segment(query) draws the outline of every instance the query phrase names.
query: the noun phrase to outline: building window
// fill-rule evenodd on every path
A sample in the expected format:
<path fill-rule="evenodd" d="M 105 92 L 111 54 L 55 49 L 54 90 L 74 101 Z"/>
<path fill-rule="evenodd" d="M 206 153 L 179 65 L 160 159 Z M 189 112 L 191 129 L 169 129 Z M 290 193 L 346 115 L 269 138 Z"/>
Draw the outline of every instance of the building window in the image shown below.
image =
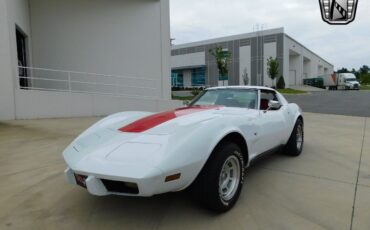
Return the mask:
<path fill-rule="evenodd" d="M 28 59 L 27 42 L 27 38 L 26 34 L 17 27 L 16 28 L 16 35 L 17 53 L 18 63 L 19 79 L 19 83 L 21 88 L 25 88 L 29 87 L 29 85 L 28 72 L 26 68 L 21 68 L 23 67 L 27 67 L 28 65 Z"/>
<path fill-rule="evenodd" d="M 178 71 L 174 70 L 176 71 L 172 71 L 171 78 L 172 87 L 182 87 L 184 86 L 183 79 L 183 73 L 182 71 Z"/>
<path fill-rule="evenodd" d="M 205 86 L 206 70 L 206 69 L 207 68 L 204 67 L 200 68 L 192 69 L 192 86 L 198 87 L 202 87 Z"/>

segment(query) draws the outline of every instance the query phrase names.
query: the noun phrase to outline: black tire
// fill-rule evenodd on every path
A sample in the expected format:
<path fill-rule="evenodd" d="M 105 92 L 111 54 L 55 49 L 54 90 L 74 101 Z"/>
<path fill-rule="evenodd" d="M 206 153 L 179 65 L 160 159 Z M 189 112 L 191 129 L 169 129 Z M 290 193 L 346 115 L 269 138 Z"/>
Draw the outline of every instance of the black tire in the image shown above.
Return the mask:
<path fill-rule="evenodd" d="M 298 119 L 295 125 L 291 135 L 288 142 L 285 147 L 284 153 L 291 156 L 298 156 L 302 153 L 304 142 L 304 125 L 302 120 L 300 119 Z M 302 136 L 300 147 L 299 146 L 298 142 L 300 141 L 297 134 L 299 133 L 297 132 L 301 132 L 301 136 Z"/>
<path fill-rule="evenodd" d="M 233 143 L 227 142 L 218 146 L 211 155 L 206 164 L 198 176 L 193 185 L 193 194 L 198 201 L 206 208 L 213 211 L 218 213 L 222 213 L 227 211 L 231 209 L 235 204 L 239 197 L 242 187 L 244 179 L 244 170 L 245 166 L 244 159 L 242 152 L 239 146 Z M 226 164 L 226 162 L 231 159 L 235 162 L 237 161 L 240 165 L 238 172 L 230 173 L 235 175 L 239 174 L 239 180 L 233 180 L 238 182 L 233 183 L 236 187 L 232 190 L 234 191 L 229 199 L 224 199 L 220 191 L 221 175 L 222 170 Z"/>

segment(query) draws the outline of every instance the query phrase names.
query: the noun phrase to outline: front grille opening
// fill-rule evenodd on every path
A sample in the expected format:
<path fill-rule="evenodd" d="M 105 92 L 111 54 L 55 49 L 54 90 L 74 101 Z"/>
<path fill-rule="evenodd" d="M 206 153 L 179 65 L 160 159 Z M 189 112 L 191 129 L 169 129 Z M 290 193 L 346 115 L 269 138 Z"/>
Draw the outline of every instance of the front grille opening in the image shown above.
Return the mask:
<path fill-rule="evenodd" d="M 123 193 L 130 194 L 139 194 L 139 192 L 137 184 L 128 182 L 115 181 L 103 179 L 101 180 L 106 188 L 109 192 Z"/>

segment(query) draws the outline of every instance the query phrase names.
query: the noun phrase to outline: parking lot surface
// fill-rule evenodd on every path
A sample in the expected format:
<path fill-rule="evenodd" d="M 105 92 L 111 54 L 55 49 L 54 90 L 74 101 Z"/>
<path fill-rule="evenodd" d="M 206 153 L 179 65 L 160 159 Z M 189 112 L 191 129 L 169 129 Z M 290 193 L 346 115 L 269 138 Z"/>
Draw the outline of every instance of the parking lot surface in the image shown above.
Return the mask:
<path fill-rule="evenodd" d="M 230 212 L 222 215 L 216 215 L 201 208 L 185 192 L 162 195 L 149 198 L 134 198 L 113 196 L 105 197 L 90 196 L 84 189 L 66 183 L 63 172 L 66 166 L 62 158 L 62 151 L 79 133 L 98 119 L 92 118 L 16 121 L 0 123 L 0 229 L 172 229 L 295 229 L 370 229 L 370 119 L 361 117 L 351 117 L 305 113 L 305 134 L 306 140 L 303 153 L 300 157 L 294 158 L 278 154 L 267 157 L 248 169 L 246 180 L 239 202 Z"/>
<path fill-rule="evenodd" d="M 309 92 L 311 94 L 301 95 L 285 95 L 289 102 L 296 103 L 300 105 L 302 109 L 306 112 L 320 113 L 331 114 L 344 115 L 355 116 L 370 117 L 370 90 L 356 91 L 345 91 L 339 90 L 337 91 Z"/>

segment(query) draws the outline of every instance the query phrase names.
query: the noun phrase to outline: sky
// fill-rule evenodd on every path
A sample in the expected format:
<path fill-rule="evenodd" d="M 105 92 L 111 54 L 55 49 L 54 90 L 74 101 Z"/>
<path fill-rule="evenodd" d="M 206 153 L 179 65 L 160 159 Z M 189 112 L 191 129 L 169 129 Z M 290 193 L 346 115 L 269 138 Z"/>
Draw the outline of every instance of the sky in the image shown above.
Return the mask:
<path fill-rule="evenodd" d="M 264 28 L 271 29 L 279 27 L 284 27 L 286 33 L 334 65 L 336 69 L 343 67 L 357 69 L 363 65 L 370 65 L 370 0 L 359 0 L 357 12 L 355 21 L 347 25 L 330 25 L 324 22 L 321 17 L 319 2 L 318 0 L 283 0 L 283 1 L 271 0 L 171 0 L 171 37 L 177 39 L 172 43 L 179 44 L 244 33 L 252 32 L 255 25 L 260 24 L 264 24 Z"/>

